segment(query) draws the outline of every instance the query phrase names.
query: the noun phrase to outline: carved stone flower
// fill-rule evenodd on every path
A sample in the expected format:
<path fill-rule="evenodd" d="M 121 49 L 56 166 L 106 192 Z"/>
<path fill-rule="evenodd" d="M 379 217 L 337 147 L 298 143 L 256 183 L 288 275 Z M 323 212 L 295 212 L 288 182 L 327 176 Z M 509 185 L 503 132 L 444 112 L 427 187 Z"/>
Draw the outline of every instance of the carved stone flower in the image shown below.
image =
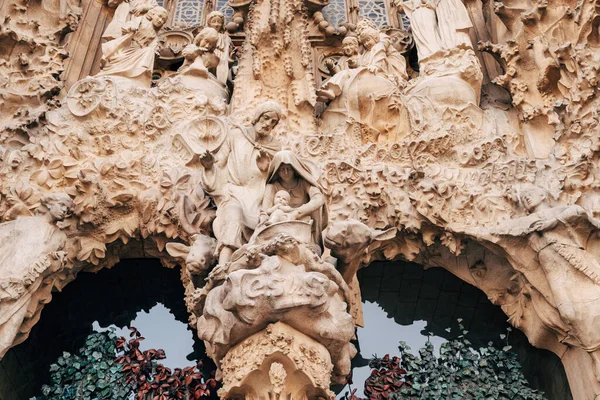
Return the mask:
<path fill-rule="evenodd" d="M 101 83 L 98 79 L 90 77 L 82 80 L 75 84 L 71 89 L 67 97 L 67 104 L 70 111 L 77 116 L 84 116 L 90 113 L 99 105 L 102 100 L 102 96 L 106 85 L 101 85 Z"/>
<path fill-rule="evenodd" d="M 19 216 L 28 216 L 33 215 L 33 210 L 39 206 L 40 195 L 30 186 L 25 186 L 22 182 L 18 182 L 15 186 L 11 187 L 9 191 L 6 195 L 6 201 L 10 207 L 3 216 L 3 220 L 6 221 L 14 219 Z"/>
<path fill-rule="evenodd" d="M 51 187 L 55 184 L 57 180 L 61 179 L 65 175 L 66 170 L 61 159 L 55 158 L 56 159 L 48 160 L 44 161 L 37 171 L 33 172 L 31 176 L 31 180 L 35 181 L 38 185 L 43 186 Z"/>
<path fill-rule="evenodd" d="M 144 125 L 144 130 L 145 134 L 150 136 L 156 134 L 157 132 L 166 128 L 171 124 L 167 110 L 161 106 L 155 106 L 150 112 L 149 116 L 146 121 Z"/>

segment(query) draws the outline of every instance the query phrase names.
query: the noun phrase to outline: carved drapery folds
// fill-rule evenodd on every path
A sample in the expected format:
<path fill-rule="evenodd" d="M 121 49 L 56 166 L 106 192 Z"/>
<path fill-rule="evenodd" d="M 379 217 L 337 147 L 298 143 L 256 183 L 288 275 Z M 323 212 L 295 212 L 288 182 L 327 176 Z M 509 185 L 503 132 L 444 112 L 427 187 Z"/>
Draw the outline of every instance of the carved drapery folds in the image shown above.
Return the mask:
<path fill-rule="evenodd" d="M 122 30 L 105 37 L 105 65 L 98 75 L 78 80 L 63 97 L 59 95 L 65 36 L 76 27 L 78 8 L 70 1 L 29 5 L 15 1 L 1 8 L 0 67 L 11 80 L 1 83 L 0 178 L 0 281 L 0 354 L 25 339 L 53 290 L 59 290 L 80 272 L 113 266 L 120 257 L 159 257 L 166 266 L 181 265 L 191 322 L 220 367 L 225 384 L 223 396 L 328 397 L 329 378 L 340 383 L 349 372 L 354 328 L 363 324 L 357 270 L 373 261 L 401 259 L 444 268 L 483 290 L 536 345 L 552 350 L 563 359 L 575 399 L 591 399 L 600 395 L 599 345 L 600 257 L 596 243 L 599 230 L 597 76 L 599 65 L 598 13 L 594 1 L 504 2 L 412 1 L 396 2 L 410 17 L 417 58 L 391 34 L 377 29 L 368 19 L 323 36 L 318 2 L 275 0 L 234 4 L 245 23 L 232 84 L 233 45 L 218 14 L 198 34 L 161 29 L 164 13 L 153 3 L 117 17 Z M 305 393 L 291 392 L 293 378 L 304 381 Z M 155 64 L 163 75 L 149 83 Z M 265 386 L 252 387 L 250 376 Z M 316 82 L 315 71 L 327 78 Z M 233 85 L 231 102 L 226 84 Z M 36 249 L 22 255 L 21 247 Z"/>

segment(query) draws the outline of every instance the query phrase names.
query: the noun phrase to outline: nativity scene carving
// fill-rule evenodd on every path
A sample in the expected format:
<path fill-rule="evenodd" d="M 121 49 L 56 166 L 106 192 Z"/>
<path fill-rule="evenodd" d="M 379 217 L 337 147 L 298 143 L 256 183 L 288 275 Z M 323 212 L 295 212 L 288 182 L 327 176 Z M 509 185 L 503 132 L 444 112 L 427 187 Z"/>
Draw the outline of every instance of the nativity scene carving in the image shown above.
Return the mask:
<path fill-rule="evenodd" d="M 214 9 L 197 27 L 169 27 L 172 14 L 153 0 L 130 0 L 105 3 L 112 17 L 101 38 L 101 71 L 76 81 L 50 108 L 0 132 L 0 246 L 0 355 L 26 338 L 52 294 L 83 273 L 113 266 L 120 258 L 140 254 L 158 258 L 170 268 L 180 264 L 191 323 L 219 368 L 223 397 L 246 394 L 251 371 L 302 371 L 308 390 L 330 398 L 329 383 L 343 383 L 350 372 L 355 328 L 364 324 L 357 271 L 377 260 L 404 260 L 444 268 L 481 289 L 535 345 L 556 352 L 567 366 L 588 368 L 593 373 L 569 375 L 575 398 L 600 397 L 599 321 L 600 255 L 595 249 L 599 229 L 596 166 L 600 144 L 597 119 L 597 10 L 586 0 L 568 9 L 535 6 L 533 11 L 484 2 L 452 0 L 410 0 L 393 2 L 408 18 L 411 30 L 399 33 L 354 14 L 353 23 L 337 26 L 323 20 L 322 3 L 290 0 L 233 3 L 233 22 Z M 25 76 L 30 62 L 24 53 L 2 68 Z M 550 90 L 549 76 L 560 77 L 560 90 Z M 165 41 L 175 32 L 182 42 L 170 47 Z M 279 342 L 289 344 L 291 354 L 278 354 Z M 573 43 L 557 45 L 556 37 L 570 37 Z M 25 245 L 37 250 L 24 255 L 16 249 Z M 262 365 L 235 355 L 252 354 Z M 17 90 L 1 97 L 15 103 Z M 56 23 L 64 30 L 65 21 L 56 13 Z M 45 56 L 33 57 L 35 63 L 45 64 Z"/>

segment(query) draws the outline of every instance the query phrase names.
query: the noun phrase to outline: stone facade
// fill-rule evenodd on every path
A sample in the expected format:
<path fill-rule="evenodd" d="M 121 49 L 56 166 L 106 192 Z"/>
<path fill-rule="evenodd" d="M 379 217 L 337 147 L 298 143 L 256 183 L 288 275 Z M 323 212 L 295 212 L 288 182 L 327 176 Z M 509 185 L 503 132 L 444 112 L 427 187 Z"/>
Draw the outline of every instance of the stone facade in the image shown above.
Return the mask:
<path fill-rule="evenodd" d="M 206 13 L 196 26 L 180 27 L 177 2 L 132 1 L 14 0 L 0 4 L 0 295 L 0 355 L 26 339 L 52 295 L 85 271 L 98 271 L 128 257 L 157 257 L 166 267 L 181 264 L 191 325 L 196 327 L 225 384 L 221 396 L 233 398 L 286 397 L 330 398 L 329 383 L 344 381 L 356 351 L 350 341 L 363 321 L 357 271 L 375 260 L 404 260 L 443 268 L 483 291 L 536 346 L 552 351 L 562 359 L 575 399 L 600 399 L 600 309 L 599 196 L 596 178 L 600 137 L 598 117 L 599 15 L 594 0 L 544 1 L 411 0 L 386 2 L 388 25 L 364 18 L 364 10 L 374 4 L 348 1 L 347 24 L 334 24 L 324 1 L 266 0 L 230 2 L 231 21 L 219 12 Z M 404 31 L 400 12 L 410 20 L 410 32 Z M 264 385 L 248 384 L 251 375 Z"/>

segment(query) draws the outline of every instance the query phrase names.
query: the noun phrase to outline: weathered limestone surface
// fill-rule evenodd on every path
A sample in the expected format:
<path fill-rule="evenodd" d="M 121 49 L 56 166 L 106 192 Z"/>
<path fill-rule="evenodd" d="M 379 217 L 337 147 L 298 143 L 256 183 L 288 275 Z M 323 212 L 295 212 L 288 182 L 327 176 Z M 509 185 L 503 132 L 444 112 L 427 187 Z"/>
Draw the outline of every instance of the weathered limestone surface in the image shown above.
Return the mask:
<path fill-rule="evenodd" d="M 597 180 L 600 143 L 597 76 L 600 65 L 599 13 L 594 0 L 398 1 L 393 6 L 410 16 L 411 34 L 378 29 L 369 19 L 337 29 L 323 22 L 322 3 L 296 0 L 234 2 L 236 21 L 226 25 L 241 44 L 235 52 L 222 15 L 210 14 L 206 27 L 195 31 L 168 27 L 169 14 L 153 1 L 112 3 L 38 0 L 11 0 L 0 4 L 0 305 L 0 355 L 25 339 L 54 291 L 74 280 L 79 272 L 110 267 L 135 248 L 144 256 L 160 258 L 166 266 L 182 265 L 190 320 L 222 371 L 224 396 L 259 396 L 330 397 L 328 383 L 342 381 L 349 372 L 354 328 L 363 324 L 357 270 L 376 260 L 406 260 L 444 268 L 483 291 L 536 346 L 550 350 L 562 357 L 575 399 L 600 399 L 600 194 Z M 418 55 L 418 72 L 405 59 L 414 44 Z M 252 375 L 265 385 L 246 385 Z M 278 353 L 283 341 L 291 353 Z M 297 391 L 301 379 L 305 393 Z"/>

